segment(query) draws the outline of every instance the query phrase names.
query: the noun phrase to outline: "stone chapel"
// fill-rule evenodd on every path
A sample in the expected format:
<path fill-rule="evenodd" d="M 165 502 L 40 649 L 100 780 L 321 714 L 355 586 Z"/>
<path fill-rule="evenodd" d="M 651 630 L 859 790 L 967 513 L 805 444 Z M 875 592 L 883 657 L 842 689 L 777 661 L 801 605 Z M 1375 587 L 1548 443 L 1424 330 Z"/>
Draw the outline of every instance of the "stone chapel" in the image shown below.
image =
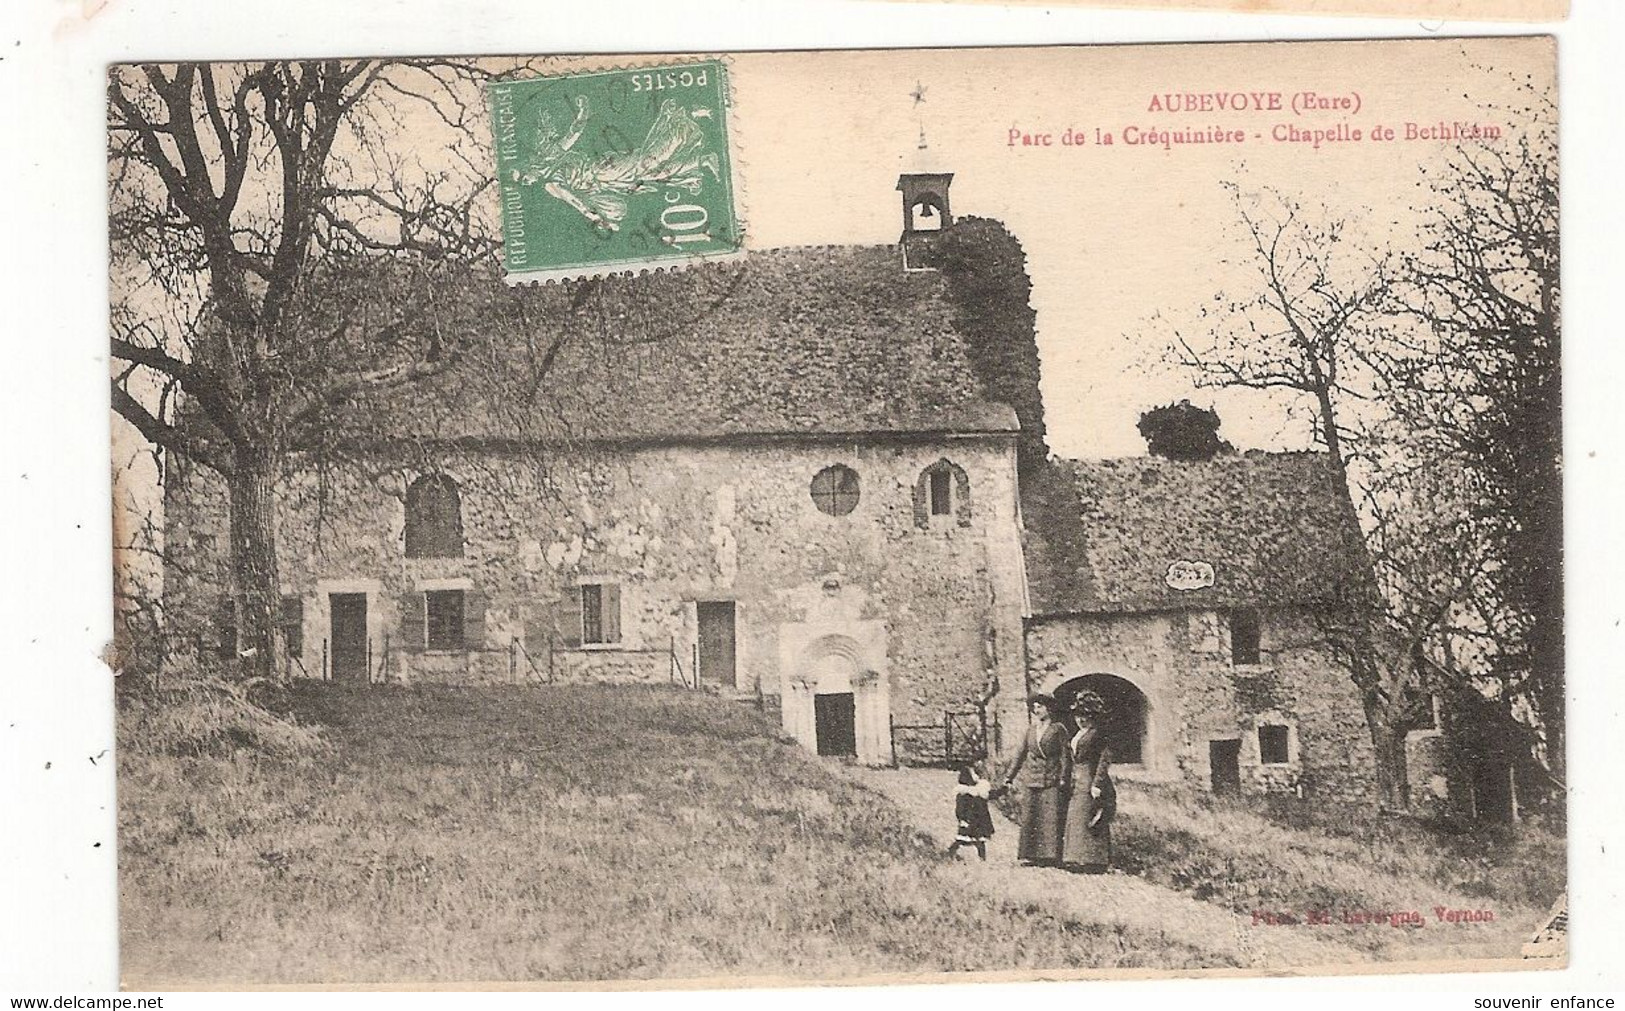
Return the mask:
<path fill-rule="evenodd" d="M 953 229 L 947 173 L 902 176 L 903 234 L 898 244 L 754 251 L 742 261 L 623 281 L 592 305 L 561 287 L 506 289 L 495 275 L 469 274 L 458 289 L 487 291 L 453 325 L 503 328 L 503 359 L 455 367 L 431 383 L 348 405 L 367 435 L 289 461 L 277 502 L 283 633 L 293 675 L 350 682 L 681 683 L 763 703 L 808 750 L 870 764 L 953 759 L 957 748 L 1000 750 L 1022 731 L 1027 691 L 1097 689 L 1111 705 L 1119 773 L 1224 792 L 1359 796 L 1369 789 L 1371 760 L 1358 700 L 1346 675 L 1303 634 L 1306 613 L 1329 583 L 1359 575 L 1358 531 L 1327 488 L 1327 468 L 1317 455 L 1246 453 L 1193 464 L 1153 458 L 1047 462 L 1041 473 L 1018 464 L 1018 411 L 993 397 L 930 255 L 933 238 Z M 224 486 L 212 472 L 172 456 L 164 482 L 170 654 L 230 657 L 236 648 Z M 629 339 L 625 320 L 668 320 L 658 339 Z"/>

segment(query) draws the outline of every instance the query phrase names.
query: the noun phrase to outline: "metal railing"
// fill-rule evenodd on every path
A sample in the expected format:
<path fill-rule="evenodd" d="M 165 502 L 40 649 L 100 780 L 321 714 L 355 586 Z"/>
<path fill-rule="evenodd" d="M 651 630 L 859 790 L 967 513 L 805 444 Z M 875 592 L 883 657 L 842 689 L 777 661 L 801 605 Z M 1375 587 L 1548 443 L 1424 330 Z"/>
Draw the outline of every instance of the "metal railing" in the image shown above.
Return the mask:
<path fill-rule="evenodd" d="M 521 669 L 528 669 L 534 680 L 550 684 L 559 681 L 557 657 L 561 654 L 584 657 L 663 657 L 667 660 L 668 681 L 689 688 L 699 688 L 697 665 L 685 668 L 681 655 L 677 649 L 675 636 L 669 636 L 667 648 L 622 648 L 603 650 L 560 648 L 555 635 L 550 633 L 546 638 L 547 651 L 545 671 L 522 636 L 510 636 L 509 651 L 509 678 L 517 683 L 522 682 Z"/>
<path fill-rule="evenodd" d="M 512 635 L 508 647 L 508 670 L 510 681 L 520 684 L 527 680 L 551 684 L 559 680 L 557 657 L 559 653 L 584 656 L 600 655 L 599 650 L 560 650 L 553 635 L 548 635 L 545 668 L 521 636 Z M 675 636 L 670 636 L 665 649 L 619 649 L 602 652 L 604 656 L 663 657 L 667 660 L 669 682 L 693 689 L 700 688 L 697 643 L 692 647 L 692 664 L 685 665 L 682 653 L 677 649 Z M 381 650 L 375 650 L 373 638 L 368 637 L 364 661 L 368 684 L 388 683 L 392 674 L 392 650 L 390 636 L 384 635 Z M 320 679 L 333 681 L 331 640 L 324 637 L 321 641 Z M 310 677 L 300 658 L 291 654 L 287 657 L 291 669 L 296 664 L 302 676 Z"/>
<path fill-rule="evenodd" d="M 548 640 L 548 667 L 545 672 L 540 669 L 521 638 L 512 635 L 509 650 L 509 677 L 516 683 L 521 683 L 519 662 L 521 657 L 535 678 L 551 684 L 554 679 L 554 672 L 552 660 L 554 650 L 550 636 Z"/>
<path fill-rule="evenodd" d="M 950 766 L 980 760 L 988 754 L 988 732 L 985 708 L 958 710 L 944 710 L 940 722 L 917 724 L 891 724 L 891 739 L 893 763 L 929 766 Z"/>
<path fill-rule="evenodd" d="M 681 684 L 686 688 L 699 688 L 698 651 L 698 643 L 694 644 L 692 648 L 693 661 L 690 668 L 693 678 L 692 685 L 689 680 L 689 671 L 685 671 L 675 647 L 675 636 L 671 636 L 669 643 L 669 649 L 672 680 Z"/>
<path fill-rule="evenodd" d="M 375 652 L 372 636 L 367 638 L 362 669 L 365 684 L 383 684 L 389 682 L 392 668 L 391 663 L 392 654 L 390 637 L 386 634 L 383 638 L 382 650 Z M 320 678 L 325 681 L 335 680 L 333 671 L 329 638 L 322 639 Z M 306 671 L 301 660 L 290 656 L 291 661 L 298 664 L 302 672 Z"/>

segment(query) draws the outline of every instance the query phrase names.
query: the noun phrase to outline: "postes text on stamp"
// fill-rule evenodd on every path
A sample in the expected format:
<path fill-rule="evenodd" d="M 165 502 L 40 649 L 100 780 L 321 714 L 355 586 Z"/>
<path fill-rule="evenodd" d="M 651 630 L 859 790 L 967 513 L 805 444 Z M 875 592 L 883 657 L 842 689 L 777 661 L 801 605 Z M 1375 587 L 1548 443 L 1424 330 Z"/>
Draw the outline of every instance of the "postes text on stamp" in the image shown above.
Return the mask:
<path fill-rule="evenodd" d="M 688 264 L 740 255 L 742 239 L 728 138 L 726 68 L 721 61 L 712 60 L 496 82 L 489 89 L 504 229 L 504 263 L 510 283 L 554 280 Z"/>

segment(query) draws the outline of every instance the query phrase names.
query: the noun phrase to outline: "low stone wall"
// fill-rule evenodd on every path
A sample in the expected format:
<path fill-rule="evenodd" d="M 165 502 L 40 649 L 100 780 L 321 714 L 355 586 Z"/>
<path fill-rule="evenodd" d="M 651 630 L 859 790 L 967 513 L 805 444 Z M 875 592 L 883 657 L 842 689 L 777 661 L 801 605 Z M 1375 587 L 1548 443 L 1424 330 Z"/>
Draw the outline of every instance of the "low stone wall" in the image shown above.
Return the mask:
<path fill-rule="evenodd" d="M 488 684 L 511 683 L 514 679 L 510 671 L 508 651 L 478 650 L 439 653 L 392 651 L 385 674 L 386 679 L 404 683 L 425 682 L 455 684 Z"/>
<path fill-rule="evenodd" d="M 669 651 L 559 650 L 532 655 L 506 649 L 439 653 L 392 652 L 385 674 L 385 680 L 474 685 L 511 683 L 532 684 L 665 684 L 675 682 Z"/>
<path fill-rule="evenodd" d="M 552 672 L 555 683 L 636 684 L 665 684 L 674 682 L 670 652 L 622 651 L 561 650 L 554 653 Z"/>

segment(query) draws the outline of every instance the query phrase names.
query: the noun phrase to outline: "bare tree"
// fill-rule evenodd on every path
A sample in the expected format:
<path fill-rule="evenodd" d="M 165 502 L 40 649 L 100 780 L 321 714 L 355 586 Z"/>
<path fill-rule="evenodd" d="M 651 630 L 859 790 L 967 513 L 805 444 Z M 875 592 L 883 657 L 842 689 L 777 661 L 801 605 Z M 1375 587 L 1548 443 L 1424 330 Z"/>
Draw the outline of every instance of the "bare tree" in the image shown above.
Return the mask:
<path fill-rule="evenodd" d="M 1407 283 L 1396 289 L 1400 312 L 1420 323 L 1428 342 L 1396 385 L 1394 408 L 1426 455 L 1460 470 L 1474 491 L 1468 520 L 1490 560 L 1483 592 L 1475 596 L 1475 624 L 1494 633 L 1477 659 L 1492 695 L 1542 734 L 1546 761 L 1560 783 L 1564 766 L 1564 634 L 1563 630 L 1559 195 L 1555 106 L 1547 93 L 1534 93 L 1506 118 L 1529 125 L 1508 145 L 1459 147 L 1427 175 L 1425 188 L 1423 248 L 1403 264 Z"/>
<path fill-rule="evenodd" d="M 1320 613 L 1326 641 L 1359 688 L 1377 759 L 1379 801 L 1395 810 L 1406 802 L 1405 734 L 1430 690 L 1447 685 L 1470 685 L 1501 700 L 1511 716 L 1522 699 L 1532 723 L 1544 728 L 1547 758 L 1561 776 L 1563 676 L 1557 198 L 1553 109 L 1540 103 L 1514 118 L 1534 124 L 1511 148 L 1462 147 L 1430 175 L 1417 252 L 1397 256 L 1351 241 L 1347 224 L 1275 194 L 1247 194 L 1231 186 L 1259 282 L 1256 291 L 1203 310 L 1205 332 L 1194 341 L 1176 333 L 1174 355 L 1206 385 L 1292 391 L 1309 402 L 1318 443 L 1326 448 L 1352 516 L 1358 517 L 1375 584 L 1371 593 L 1351 586 Z"/>
<path fill-rule="evenodd" d="M 447 61 L 320 61 L 247 64 L 114 67 L 108 77 L 111 231 L 116 294 L 112 317 L 112 407 L 153 446 L 197 461 L 223 475 L 229 491 L 231 560 L 243 646 L 262 676 L 278 670 L 278 582 L 274 512 L 277 476 L 288 451 L 320 437 L 333 410 L 357 395 L 418 382 L 451 366 L 459 357 L 458 336 L 435 323 L 439 311 L 412 282 L 453 263 L 489 258 L 498 246 L 481 200 L 493 179 L 477 167 L 470 134 L 488 70 L 478 64 Z M 388 142 L 409 121 L 418 142 L 408 151 Z M 394 299 L 362 298 L 393 285 Z"/>
<path fill-rule="evenodd" d="M 1387 310 L 1395 281 L 1393 260 L 1354 241 L 1348 222 L 1305 207 L 1275 192 L 1251 193 L 1232 183 L 1228 186 L 1246 236 L 1250 266 L 1257 271 L 1258 285 L 1239 298 L 1221 294 L 1199 312 L 1205 333 L 1198 336 L 1175 332 L 1173 357 L 1196 374 L 1198 385 L 1283 391 L 1301 395 L 1310 407 L 1316 439 L 1327 451 L 1335 484 L 1351 525 L 1364 518 L 1373 533 L 1362 541 L 1371 578 L 1327 588 L 1316 614 L 1326 644 L 1349 673 L 1359 693 L 1375 754 L 1378 800 L 1383 809 L 1398 810 L 1408 805 L 1405 736 L 1422 706 L 1416 658 L 1437 636 L 1464 583 L 1451 568 L 1435 572 L 1419 566 L 1414 551 L 1436 543 L 1414 535 L 1405 507 L 1418 503 L 1417 489 L 1397 488 L 1382 465 L 1386 444 L 1375 404 L 1386 385 L 1394 341 Z"/>

